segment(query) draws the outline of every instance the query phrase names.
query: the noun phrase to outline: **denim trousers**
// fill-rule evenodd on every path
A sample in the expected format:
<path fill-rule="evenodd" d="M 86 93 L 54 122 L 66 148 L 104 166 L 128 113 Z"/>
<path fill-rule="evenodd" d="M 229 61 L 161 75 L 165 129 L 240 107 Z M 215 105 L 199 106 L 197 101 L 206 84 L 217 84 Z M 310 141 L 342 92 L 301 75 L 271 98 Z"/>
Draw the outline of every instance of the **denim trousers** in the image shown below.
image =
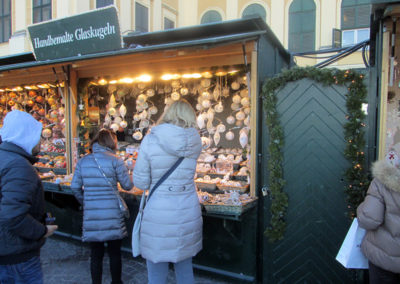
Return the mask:
<path fill-rule="evenodd" d="M 375 265 L 369 261 L 369 283 L 372 284 L 399 284 L 400 282 L 400 273 L 395 273 L 381 268 Z"/>
<path fill-rule="evenodd" d="M 107 250 L 109 257 L 110 261 L 110 269 L 112 280 L 112 284 L 122 284 L 121 277 L 122 270 L 121 253 L 121 248 L 122 240 L 114 240 L 110 241 L 107 241 Z M 102 282 L 103 258 L 104 257 L 105 245 L 104 247 L 105 242 L 90 242 L 91 252 L 91 263 L 90 263 L 92 282 L 94 284 L 101 284 Z"/>
<path fill-rule="evenodd" d="M 163 284 L 167 283 L 167 279 L 168 273 L 169 263 L 167 262 L 154 263 L 146 259 L 148 274 L 148 284 Z M 176 279 L 176 284 L 194 284 L 194 279 L 192 263 L 192 258 L 188 258 L 179 262 L 174 263 L 174 267 Z"/>
<path fill-rule="evenodd" d="M 43 284 L 43 275 L 41 266 L 40 257 L 36 256 L 25 262 L 11 265 L 0 265 L 0 283 L 3 284 Z"/>

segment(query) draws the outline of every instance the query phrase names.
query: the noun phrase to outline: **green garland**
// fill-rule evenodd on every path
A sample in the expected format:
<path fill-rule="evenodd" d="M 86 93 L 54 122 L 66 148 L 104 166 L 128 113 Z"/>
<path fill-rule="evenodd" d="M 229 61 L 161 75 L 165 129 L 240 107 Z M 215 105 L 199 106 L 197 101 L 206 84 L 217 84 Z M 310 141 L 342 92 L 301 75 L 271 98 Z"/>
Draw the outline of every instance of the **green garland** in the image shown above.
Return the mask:
<path fill-rule="evenodd" d="M 268 79 L 263 83 L 262 92 L 263 105 L 266 116 L 266 122 L 270 137 L 268 149 L 270 156 L 267 167 L 269 172 L 269 193 L 271 200 L 270 212 L 271 216 L 270 224 L 266 229 L 264 233 L 271 242 L 282 240 L 286 229 L 285 217 L 288 205 L 288 196 L 283 190 L 285 183 L 283 171 L 283 155 L 282 150 L 284 143 L 284 132 L 279 120 L 279 115 L 276 109 L 276 100 L 275 92 L 284 86 L 289 82 L 307 78 L 326 85 L 342 85 L 347 86 L 349 93 L 346 95 L 347 121 L 344 127 L 344 136 L 347 142 L 344 155 L 351 165 L 345 173 L 345 177 L 348 184 L 345 188 L 346 199 L 351 217 L 355 216 L 356 208 L 363 200 L 369 184 L 369 180 L 367 172 L 364 167 L 365 161 L 365 156 L 364 152 L 365 144 L 364 133 L 364 123 L 365 115 L 361 108 L 366 101 L 367 90 L 363 82 L 363 75 L 351 70 L 344 71 L 335 69 L 320 69 L 312 67 L 300 68 L 302 67 L 296 67 L 283 72 L 276 77 Z"/>

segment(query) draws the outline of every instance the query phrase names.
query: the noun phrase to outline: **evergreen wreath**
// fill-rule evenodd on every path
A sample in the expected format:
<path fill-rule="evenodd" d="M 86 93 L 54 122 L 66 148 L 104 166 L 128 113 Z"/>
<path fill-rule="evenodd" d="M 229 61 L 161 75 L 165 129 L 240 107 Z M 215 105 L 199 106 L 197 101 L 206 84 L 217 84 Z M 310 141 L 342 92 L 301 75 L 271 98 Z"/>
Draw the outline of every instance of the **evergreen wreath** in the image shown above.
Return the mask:
<path fill-rule="evenodd" d="M 347 141 L 344 153 L 345 158 L 352 164 L 344 173 L 347 184 L 344 190 L 345 191 L 350 217 L 355 217 L 357 206 L 363 201 L 370 182 L 365 166 L 365 137 L 364 124 L 365 115 L 362 109 L 362 104 L 366 102 L 367 94 L 367 90 L 363 81 L 364 75 L 352 70 L 324 69 L 320 69 L 313 67 L 295 67 L 281 73 L 276 77 L 267 79 L 263 84 L 261 96 L 263 100 L 263 105 L 266 116 L 266 122 L 270 136 L 268 148 L 270 157 L 267 166 L 269 173 L 269 194 L 271 201 L 270 211 L 271 217 L 270 224 L 266 229 L 264 233 L 268 238 L 270 242 L 277 241 L 283 239 L 286 228 L 286 223 L 285 218 L 288 205 L 288 196 L 283 190 L 285 183 L 283 169 L 283 155 L 282 150 L 284 143 L 284 132 L 279 120 L 279 115 L 276 108 L 276 100 L 275 92 L 284 86 L 289 82 L 299 80 L 304 78 L 308 78 L 324 85 L 343 85 L 347 87 L 348 91 L 346 97 L 347 121 L 344 126 L 344 138 Z"/>

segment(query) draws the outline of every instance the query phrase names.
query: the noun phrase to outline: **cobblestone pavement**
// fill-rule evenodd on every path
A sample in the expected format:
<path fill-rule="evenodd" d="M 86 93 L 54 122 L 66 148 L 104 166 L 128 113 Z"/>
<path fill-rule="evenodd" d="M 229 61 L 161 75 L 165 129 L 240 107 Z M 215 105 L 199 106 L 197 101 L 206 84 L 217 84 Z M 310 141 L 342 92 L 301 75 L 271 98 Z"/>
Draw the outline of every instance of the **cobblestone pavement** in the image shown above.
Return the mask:
<path fill-rule="evenodd" d="M 88 245 L 78 241 L 57 236 L 54 236 L 48 239 L 41 252 L 41 258 L 45 284 L 91 284 L 89 257 L 90 253 Z M 143 284 L 147 283 L 147 272 L 145 262 L 142 258 L 135 258 L 123 251 L 122 281 L 126 284 Z M 202 271 L 195 270 L 195 279 L 197 284 L 206 284 L 210 283 L 221 284 L 241 283 L 236 280 L 213 274 Z M 103 283 L 111 283 L 111 278 L 109 270 L 109 262 L 107 254 L 105 254 L 103 266 Z M 175 283 L 174 271 L 170 269 L 168 277 L 168 283 Z"/>

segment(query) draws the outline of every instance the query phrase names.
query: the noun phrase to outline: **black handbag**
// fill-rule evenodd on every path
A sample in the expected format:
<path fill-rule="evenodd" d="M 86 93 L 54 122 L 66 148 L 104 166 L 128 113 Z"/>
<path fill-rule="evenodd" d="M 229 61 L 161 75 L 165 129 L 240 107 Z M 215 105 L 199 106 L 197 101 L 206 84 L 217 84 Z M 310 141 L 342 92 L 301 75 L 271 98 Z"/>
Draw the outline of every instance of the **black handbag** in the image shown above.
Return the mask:
<path fill-rule="evenodd" d="M 121 212 L 125 218 L 129 218 L 130 216 L 129 208 L 124 200 L 120 195 L 117 189 L 114 189 L 114 188 L 106 176 L 104 172 L 100 166 L 97 159 L 93 153 L 93 155 L 94 159 L 99 169 L 103 176 L 110 186 L 117 198 L 118 202 L 119 208 Z"/>

